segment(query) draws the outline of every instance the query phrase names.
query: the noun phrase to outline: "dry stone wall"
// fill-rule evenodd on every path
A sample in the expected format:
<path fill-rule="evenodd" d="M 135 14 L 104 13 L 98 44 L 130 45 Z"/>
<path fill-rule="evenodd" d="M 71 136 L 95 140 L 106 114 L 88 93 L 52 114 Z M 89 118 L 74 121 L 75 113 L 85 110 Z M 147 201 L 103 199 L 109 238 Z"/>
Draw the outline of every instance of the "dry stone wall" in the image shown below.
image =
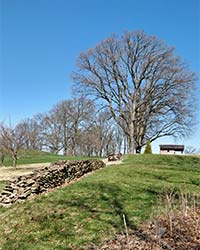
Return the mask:
<path fill-rule="evenodd" d="M 48 167 L 43 168 L 45 169 L 36 170 L 31 174 L 20 176 L 8 182 L 3 190 L 0 195 L 0 205 L 7 207 L 11 205 L 16 202 L 21 202 L 29 198 L 47 191 L 51 189 L 61 185 L 72 180 L 80 177 L 89 172 L 105 167 L 105 163 L 100 160 L 85 160 L 83 161 L 59 161 L 52 164 Z"/>

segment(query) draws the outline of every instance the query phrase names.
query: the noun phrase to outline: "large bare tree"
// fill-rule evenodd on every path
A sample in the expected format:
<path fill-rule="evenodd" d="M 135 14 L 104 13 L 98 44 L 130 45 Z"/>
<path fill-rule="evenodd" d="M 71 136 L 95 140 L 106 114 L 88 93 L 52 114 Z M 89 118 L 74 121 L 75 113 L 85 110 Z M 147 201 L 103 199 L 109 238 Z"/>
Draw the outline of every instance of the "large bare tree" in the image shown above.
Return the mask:
<path fill-rule="evenodd" d="M 77 61 L 77 71 L 73 73 L 73 78 L 76 86 L 81 92 L 95 96 L 103 101 L 107 106 L 116 122 L 123 130 L 129 140 L 129 153 L 139 152 L 147 140 L 153 141 L 162 136 L 178 136 L 187 134 L 191 127 L 193 121 L 194 107 L 194 98 L 195 74 L 191 72 L 179 57 L 175 55 L 174 50 L 156 37 L 148 35 L 141 31 L 136 32 L 127 32 L 120 36 L 115 35 L 101 42 L 94 48 L 89 49 L 85 53 L 81 53 Z"/>

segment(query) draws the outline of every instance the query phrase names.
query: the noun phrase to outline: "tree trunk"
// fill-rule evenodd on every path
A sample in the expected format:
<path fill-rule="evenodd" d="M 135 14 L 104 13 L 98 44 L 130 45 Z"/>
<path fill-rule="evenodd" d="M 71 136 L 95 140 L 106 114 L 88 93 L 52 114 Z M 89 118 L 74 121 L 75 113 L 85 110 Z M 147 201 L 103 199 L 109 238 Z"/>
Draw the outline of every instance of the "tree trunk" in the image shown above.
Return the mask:
<path fill-rule="evenodd" d="M 67 131 L 66 124 L 64 124 L 64 155 L 67 156 L 67 143 L 68 145 L 67 136 Z"/>
<path fill-rule="evenodd" d="M 134 142 L 134 138 L 131 136 L 129 139 L 129 154 L 135 154 L 135 147 Z"/>
<path fill-rule="evenodd" d="M 67 147 L 64 146 L 64 152 L 63 152 L 66 157 L 67 155 Z"/>
<path fill-rule="evenodd" d="M 13 166 L 16 170 L 17 162 L 17 155 L 13 155 L 12 159 L 13 157 Z"/>
<path fill-rule="evenodd" d="M 76 156 L 76 141 L 73 140 L 72 149 L 72 156 Z"/>
<path fill-rule="evenodd" d="M 129 135 L 129 154 L 134 154 L 135 152 L 135 148 L 134 133 L 134 129 L 133 122 L 131 122 L 129 128 L 129 132 L 130 130 Z"/>
<path fill-rule="evenodd" d="M 123 148 L 124 146 L 123 151 L 124 156 L 127 152 L 127 137 L 124 137 L 124 141 L 123 146 Z"/>
<path fill-rule="evenodd" d="M 0 166 L 3 166 L 4 164 L 4 153 L 1 152 L 0 155 Z"/>
<path fill-rule="evenodd" d="M 103 148 L 101 146 L 99 153 L 99 157 L 102 157 L 103 155 Z"/>

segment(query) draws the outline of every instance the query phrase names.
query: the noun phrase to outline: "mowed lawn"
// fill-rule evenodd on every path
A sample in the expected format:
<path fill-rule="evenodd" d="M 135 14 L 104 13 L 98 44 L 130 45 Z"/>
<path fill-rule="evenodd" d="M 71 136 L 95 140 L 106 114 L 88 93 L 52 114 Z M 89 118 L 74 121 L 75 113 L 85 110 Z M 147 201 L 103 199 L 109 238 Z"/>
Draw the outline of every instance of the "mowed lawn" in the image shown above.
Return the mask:
<path fill-rule="evenodd" d="M 159 197 L 168 191 L 173 190 L 193 195 L 200 196 L 200 158 L 188 156 L 135 155 L 137 156 L 126 156 L 122 164 L 109 166 L 83 178 L 79 181 L 62 188 L 58 188 L 53 192 L 41 195 L 37 198 L 26 202 L 22 204 L 16 204 L 9 208 L 0 208 L 0 250 L 11 250 L 15 249 L 24 250 L 47 250 L 85 249 L 89 249 L 89 245 L 93 244 L 97 245 L 106 239 L 111 239 L 117 233 L 124 232 L 125 228 L 123 218 L 125 218 L 129 231 L 136 229 L 141 223 L 149 218 L 157 211 L 157 206 L 161 204 Z"/>

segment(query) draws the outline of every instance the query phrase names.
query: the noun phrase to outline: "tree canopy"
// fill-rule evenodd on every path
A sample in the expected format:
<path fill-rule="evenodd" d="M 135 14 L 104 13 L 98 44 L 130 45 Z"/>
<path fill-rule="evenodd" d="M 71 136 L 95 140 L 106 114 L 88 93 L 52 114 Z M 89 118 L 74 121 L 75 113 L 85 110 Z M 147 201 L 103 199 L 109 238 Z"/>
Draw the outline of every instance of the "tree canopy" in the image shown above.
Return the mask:
<path fill-rule="evenodd" d="M 99 43 L 96 47 L 89 49 L 79 55 L 77 62 L 77 70 L 73 74 L 73 78 L 77 89 L 82 93 L 94 96 L 103 102 L 109 109 L 114 119 L 123 130 L 129 141 L 129 152 L 134 153 L 135 151 L 140 152 L 142 146 L 145 145 L 147 140 L 151 142 L 163 136 L 182 136 L 187 134 L 190 130 L 193 123 L 195 107 L 194 102 L 194 92 L 196 76 L 188 68 L 181 58 L 175 55 L 174 49 L 166 44 L 155 36 L 147 35 L 141 30 L 136 32 L 126 32 L 120 36 L 114 35 Z"/>

